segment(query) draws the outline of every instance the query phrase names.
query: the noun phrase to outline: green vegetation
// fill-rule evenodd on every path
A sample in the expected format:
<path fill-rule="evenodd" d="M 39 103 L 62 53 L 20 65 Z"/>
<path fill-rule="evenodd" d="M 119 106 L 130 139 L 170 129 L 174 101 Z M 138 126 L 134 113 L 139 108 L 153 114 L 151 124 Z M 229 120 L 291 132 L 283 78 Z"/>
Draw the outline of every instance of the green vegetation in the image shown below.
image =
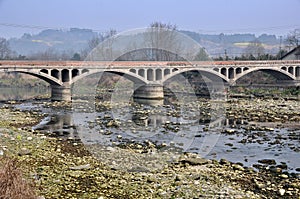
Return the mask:
<path fill-rule="evenodd" d="M 251 87 L 253 88 L 249 87 L 236 86 L 231 88 L 230 91 L 231 94 L 241 94 L 255 96 L 261 96 L 268 97 L 266 96 L 273 97 L 283 97 L 281 98 L 290 97 L 298 97 L 298 96 L 300 93 L 300 91 L 298 87 L 280 88 L 272 87 L 274 88 L 255 87 L 257 88 Z"/>
<path fill-rule="evenodd" d="M 16 73 L 12 73 L 14 74 L 1 74 L 0 79 L 0 87 L 8 87 L 13 88 L 22 87 L 26 87 L 30 88 L 34 87 L 45 88 L 49 86 L 46 82 L 42 80 L 29 75 L 20 74 Z"/>

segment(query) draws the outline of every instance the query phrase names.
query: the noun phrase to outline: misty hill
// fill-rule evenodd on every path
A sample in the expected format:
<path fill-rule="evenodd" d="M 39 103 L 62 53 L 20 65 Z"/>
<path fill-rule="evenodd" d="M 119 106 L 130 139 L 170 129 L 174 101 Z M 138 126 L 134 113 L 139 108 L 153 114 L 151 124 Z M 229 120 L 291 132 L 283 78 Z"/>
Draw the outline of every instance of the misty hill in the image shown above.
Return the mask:
<path fill-rule="evenodd" d="M 271 35 L 263 34 L 257 37 L 253 34 L 231 34 L 227 35 L 222 33 L 220 34 L 200 34 L 195 32 L 189 31 L 180 31 L 189 36 L 198 42 L 204 47 L 205 47 L 209 54 L 214 57 L 220 56 L 224 56 L 225 50 L 228 56 L 232 57 L 239 56 L 244 53 L 244 49 L 253 41 L 260 41 L 265 49 L 266 53 L 274 54 L 278 53 L 280 41 L 275 35 Z"/>
<path fill-rule="evenodd" d="M 55 30 L 51 29 L 45 30 L 35 35 L 31 35 L 26 33 L 20 38 L 16 38 L 8 40 L 13 51 L 17 52 L 18 54 L 27 55 L 25 56 L 35 53 L 44 51 L 48 49 L 52 49 L 59 52 L 63 52 L 70 53 L 79 52 L 86 48 L 87 48 L 88 41 L 95 37 L 97 37 L 99 34 L 88 29 L 71 28 L 71 29 L 67 31 L 59 30 Z"/>
<path fill-rule="evenodd" d="M 73 54 L 76 52 L 81 52 L 88 47 L 88 43 L 92 38 L 101 36 L 102 35 L 89 29 L 72 28 L 69 30 L 56 30 L 50 29 L 42 31 L 38 34 L 33 35 L 25 33 L 21 38 L 14 38 L 9 40 L 10 45 L 12 50 L 19 54 L 27 56 L 36 53 L 45 51 L 50 49 L 60 53 Z M 249 43 L 257 40 L 261 42 L 265 49 L 266 53 L 275 54 L 278 52 L 279 46 L 279 39 L 274 35 L 263 34 L 257 37 L 253 34 L 233 34 L 229 35 L 221 33 L 222 34 L 202 34 L 190 31 L 181 30 L 180 32 L 191 37 L 207 50 L 210 55 L 214 57 L 220 56 L 224 56 L 225 50 L 228 56 L 240 56 Z"/>
<path fill-rule="evenodd" d="M 269 44 L 273 45 L 278 44 L 278 41 L 275 35 L 271 35 L 263 34 L 258 37 L 255 36 L 255 34 L 236 34 L 226 35 L 222 33 L 220 34 L 213 34 L 215 35 L 209 34 L 200 34 L 195 32 L 189 31 L 183 31 L 185 30 L 181 31 L 181 32 L 191 37 L 197 41 L 200 40 L 205 40 L 210 41 L 216 43 L 230 43 L 247 42 L 251 42 L 255 40 L 259 40 L 261 42 L 265 44 Z"/>

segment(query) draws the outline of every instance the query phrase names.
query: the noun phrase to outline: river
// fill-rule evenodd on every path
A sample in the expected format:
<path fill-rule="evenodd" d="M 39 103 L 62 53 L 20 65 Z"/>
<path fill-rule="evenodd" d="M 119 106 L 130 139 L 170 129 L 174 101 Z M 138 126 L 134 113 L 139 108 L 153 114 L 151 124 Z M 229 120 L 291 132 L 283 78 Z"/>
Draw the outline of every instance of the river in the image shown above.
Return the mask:
<path fill-rule="evenodd" d="M 17 109 L 24 110 L 31 110 L 40 111 L 46 114 L 44 119 L 37 125 L 33 127 L 33 130 L 42 132 L 49 136 L 59 137 L 63 139 L 75 139 L 79 140 L 85 144 L 87 148 L 91 145 L 100 145 L 106 147 L 117 146 L 132 143 L 138 143 L 142 145 L 146 142 L 150 142 L 156 145 L 160 150 L 172 148 L 178 152 L 191 152 L 199 154 L 206 158 L 219 160 L 223 158 L 232 162 L 239 162 L 245 166 L 258 168 L 261 166 L 268 167 L 277 166 L 290 173 L 300 173 L 300 152 L 299 148 L 300 136 L 300 128 L 295 125 L 278 124 L 278 122 L 268 122 L 268 125 L 259 125 L 249 122 L 246 117 L 245 120 L 238 120 L 228 119 L 225 113 L 221 113 L 218 117 L 212 117 L 215 113 L 208 103 L 207 99 L 201 99 L 184 105 L 180 104 L 176 106 L 169 103 L 155 107 L 130 103 L 117 103 L 113 105 L 102 101 L 90 102 L 86 100 L 80 100 L 74 101 L 72 105 L 67 108 L 57 106 L 48 100 L 31 100 L 36 96 L 48 94 L 48 90 L 8 88 L 1 89 L 0 100 L 4 103 L 9 100 L 24 100 L 19 103 L 10 105 Z M 206 109 L 209 105 L 211 109 Z M 210 118 L 206 117 L 210 114 Z"/>

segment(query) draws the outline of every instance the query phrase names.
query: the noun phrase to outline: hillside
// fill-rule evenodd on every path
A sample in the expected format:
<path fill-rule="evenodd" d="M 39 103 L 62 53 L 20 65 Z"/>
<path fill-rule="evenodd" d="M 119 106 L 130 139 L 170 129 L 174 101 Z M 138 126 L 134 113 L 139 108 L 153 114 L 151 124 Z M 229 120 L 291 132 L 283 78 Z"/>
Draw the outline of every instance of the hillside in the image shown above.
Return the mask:
<path fill-rule="evenodd" d="M 40 52 L 44 52 L 50 50 L 60 53 L 65 53 L 71 55 L 77 52 L 81 52 L 88 47 L 88 42 L 93 38 L 101 36 L 102 35 L 89 29 L 72 28 L 69 30 L 58 30 L 50 29 L 42 31 L 38 34 L 33 35 L 25 33 L 21 38 L 14 38 L 9 40 L 10 45 L 12 50 L 19 54 L 27 56 Z M 266 53 L 275 54 L 279 51 L 279 39 L 274 35 L 263 34 L 257 37 L 253 34 L 236 34 L 226 35 L 222 33 L 213 35 L 207 34 L 202 34 L 190 31 L 180 30 L 180 32 L 189 36 L 199 43 L 202 46 L 206 49 L 210 56 L 215 57 L 224 56 L 226 50 L 227 55 L 230 57 L 240 56 L 249 43 L 257 40 L 262 43 Z"/>
<path fill-rule="evenodd" d="M 231 57 L 239 56 L 243 53 L 245 48 L 253 41 L 257 41 L 261 42 L 264 48 L 266 53 L 272 54 L 276 54 L 278 52 L 279 48 L 280 41 L 275 35 L 271 35 L 263 34 L 257 37 L 253 34 L 234 34 L 226 35 L 222 33 L 220 34 L 208 35 L 210 34 L 200 34 L 195 32 L 187 31 L 180 31 L 189 36 L 201 44 L 208 52 L 211 56 L 215 57 L 220 56 L 224 56 L 225 52 L 225 48 L 228 56 Z"/>
<path fill-rule="evenodd" d="M 97 37 L 99 34 L 88 29 L 71 28 L 71 29 L 67 31 L 59 30 L 55 30 L 51 29 L 45 30 L 35 35 L 31 35 L 26 33 L 20 38 L 9 39 L 9 42 L 12 49 L 14 51 L 18 54 L 26 55 L 27 56 L 34 53 L 45 51 L 48 49 L 52 49 L 59 52 L 63 52 L 70 53 L 79 52 L 87 47 L 88 41 L 95 37 Z"/>

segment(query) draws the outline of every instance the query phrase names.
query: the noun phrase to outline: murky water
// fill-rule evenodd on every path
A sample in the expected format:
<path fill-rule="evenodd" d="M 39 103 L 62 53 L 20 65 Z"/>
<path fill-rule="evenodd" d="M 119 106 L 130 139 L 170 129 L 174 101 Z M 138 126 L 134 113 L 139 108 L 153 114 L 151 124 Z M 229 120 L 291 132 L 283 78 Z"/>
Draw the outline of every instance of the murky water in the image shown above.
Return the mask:
<path fill-rule="evenodd" d="M 286 170 L 290 172 L 296 172 L 295 169 L 300 167 L 300 150 L 299 146 L 300 138 L 300 130 L 286 128 L 286 127 L 262 130 L 255 129 L 251 130 L 244 129 L 242 124 L 233 128 L 225 117 L 213 117 L 214 112 L 209 111 L 205 112 L 206 106 L 204 101 L 200 109 L 200 113 L 191 106 L 175 106 L 169 105 L 159 106 L 155 108 L 150 106 L 143 106 L 134 104 L 111 106 L 104 106 L 100 101 L 98 107 L 88 111 L 85 103 L 79 103 L 73 106 L 73 111 L 45 108 L 42 102 L 31 102 L 24 102 L 14 106 L 19 109 L 34 110 L 39 110 L 49 114 L 40 123 L 32 129 L 38 130 L 50 136 L 59 136 L 63 138 L 70 138 L 80 139 L 85 145 L 96 144 L 109 146 L 127 143 L 142 143 L 147 140 L 158 146 L 165 147 L 172 147 L 178 149 L 183 152 L 187 151 L 197 153 L 204 157 L 214 159 L 219 159 L 224 158 L 230 161 L 243 163 L 246 166 L 255 166 L 259 160 L 266 159 L 274 159 L 277 165 L 286 165 Z M 233 133 L 221 133 L 225 129 Z M 206 117 L 209 112 L 211 120 Z M 195 102 L 195 104 L 200 104 L 203 102 Z"/>
<path fill-rule="evenodd" d="M 0 87 L 0 101 L 13 100 L 24 100 L 39 96 L 44 95 L 50 92 L 51 91 L 47 88 L 43 88 L 41 87 L 33 88 L 24 87 L 18 88 L 14 88 Z"/>

